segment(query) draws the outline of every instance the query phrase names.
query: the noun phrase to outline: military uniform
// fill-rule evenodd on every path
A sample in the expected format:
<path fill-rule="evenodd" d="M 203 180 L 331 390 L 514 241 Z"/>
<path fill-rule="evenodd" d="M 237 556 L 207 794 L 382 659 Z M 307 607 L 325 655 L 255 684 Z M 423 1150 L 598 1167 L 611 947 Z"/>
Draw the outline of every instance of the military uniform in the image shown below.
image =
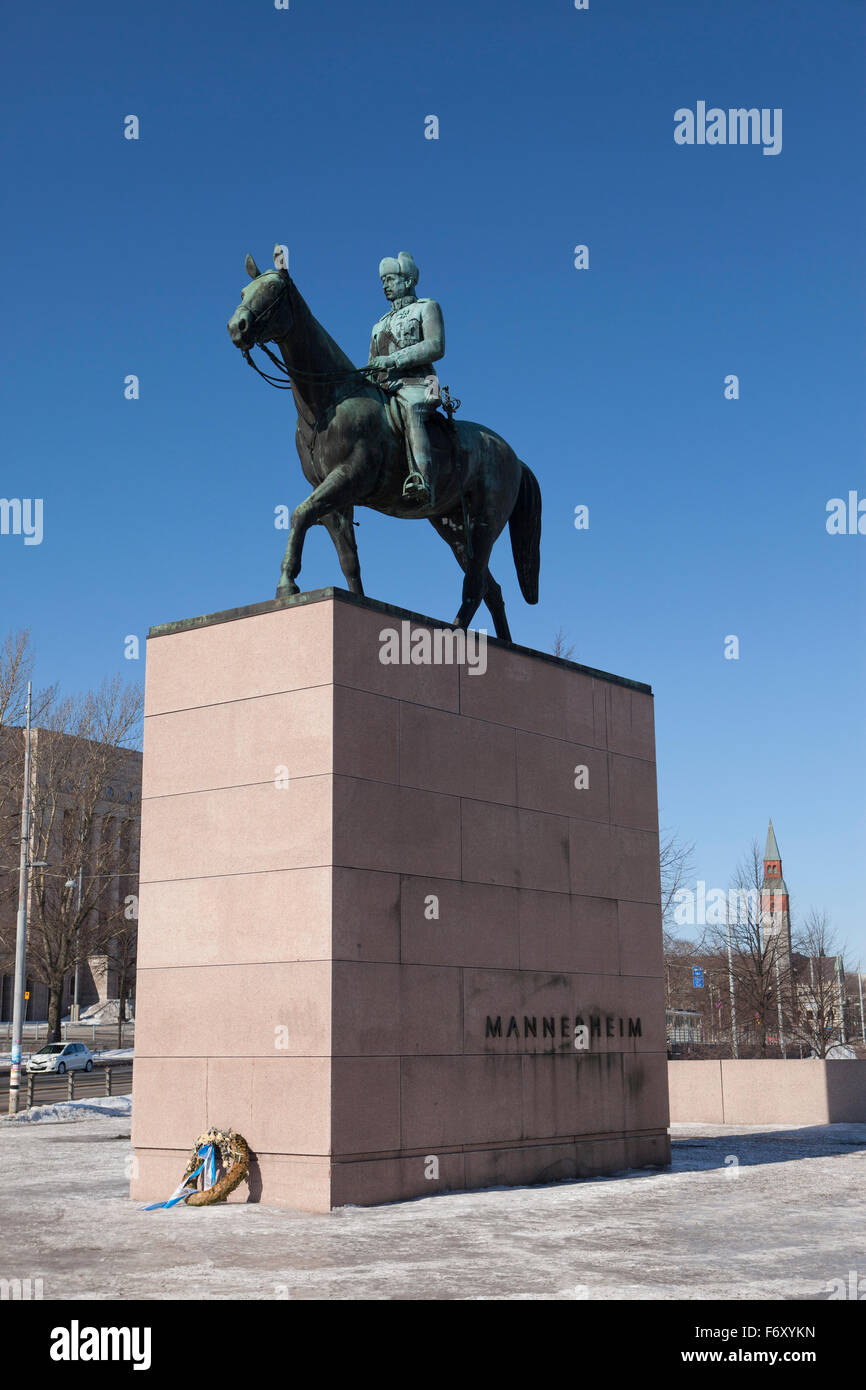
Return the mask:
<path fill-rule="evenodd" d="M 420 474 L 432 498 L 433 486 L 431 448 L 425 421 L 441 402 L 440 387 L 433 363 L 444 355 L 444 325 L 441 309 L 437 302 L 428 298 L 419 299 L 412 292 L 394 301 L 393 307 L 373 326 L 369 358 L 386 357 L 390 359 L 388 368 L 376 374 L 379 382 L 395 391 L 400 405 L 414 469 Z"/>

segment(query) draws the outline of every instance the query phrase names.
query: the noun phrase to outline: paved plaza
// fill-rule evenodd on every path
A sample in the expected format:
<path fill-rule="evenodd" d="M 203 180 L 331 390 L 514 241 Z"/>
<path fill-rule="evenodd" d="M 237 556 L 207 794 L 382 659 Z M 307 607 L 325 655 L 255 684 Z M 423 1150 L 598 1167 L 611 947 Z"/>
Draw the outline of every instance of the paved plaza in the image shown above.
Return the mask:
<path fill-rule="evenodd" d="M 4 1233 L 1 1278 L 42 1279 L 44 1299 L 538 1299 L 826 1299 L 856 1272 L 866 1292 L 866 1124 L 793 1129 L 674 1125 L 671 1170 L 630 1172 L 591 1181 L 451 1194 L 373 1208 L 341 1208 L 328 1217 L 254 1205 L 144 1212 L 128 1199 L 129 1123 L 126 1104 L 115 1097 L 104 1114 L 63 1108 L 57 1118 L 0 1123 L 0 1163 L 4 1177 L 0 1213 Z"/>

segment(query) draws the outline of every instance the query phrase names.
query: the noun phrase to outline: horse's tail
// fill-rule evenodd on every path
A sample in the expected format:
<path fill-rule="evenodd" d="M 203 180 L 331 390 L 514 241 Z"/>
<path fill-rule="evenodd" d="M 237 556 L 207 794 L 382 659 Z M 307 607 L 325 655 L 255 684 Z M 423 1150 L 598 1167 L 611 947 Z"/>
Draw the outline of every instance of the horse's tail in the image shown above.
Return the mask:
<path fill-rule="evenodd" d="M 522 464 L 521 480 L 516 502 L 509 519 L 509 525 L 514 562 L 522 595 L 528 604 L 538 603 L 540 558 L 541 514 L 542 508 L 540 487 L 533 473 L 526 465 Z"/>

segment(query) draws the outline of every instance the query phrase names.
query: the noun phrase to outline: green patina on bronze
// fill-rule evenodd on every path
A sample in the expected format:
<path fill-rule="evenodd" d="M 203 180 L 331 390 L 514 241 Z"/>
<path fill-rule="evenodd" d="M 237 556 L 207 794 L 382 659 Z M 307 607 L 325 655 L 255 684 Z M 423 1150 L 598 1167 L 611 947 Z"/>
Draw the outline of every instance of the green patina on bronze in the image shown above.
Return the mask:
<path fill-rule="evenodd" d="M 412 258 L 405 253 L 380 263 L 381 280 L 391 308 L 374 327 L 368 365 L 358 369 L 313 316 L 285 268 L 261 273 L 250 255 L 245 259 L 250 282 L 227 326 L 233 342 L 251 362 L 252 348 L 273 342 L 280 355 L 268 354 L 288 379 L 266 378 L 291 389 L 297 410 L 296 445 L 303 472 L 314 491 L 294 510 L 276 596 L 297 595 L 305 534 L 312 524 L 323 523 L 333 540 L 350 592 L 363 595 L 354 526 L 354 506 L 362 505 L 398 518 L 428 520 L 451 548 L 464 573 L 462 601 L 453 625 L 465 629 L 483 601 L 488 605 L 497 637 L 511 640 L 502 594 L 487 564 L 494 543 L 508 522 L 518 582 L 526 602 L 537 603 L 540 559 L 541 497 L 537 479 L 502 437 L 485 426 L 469 421 L 452 422 L 437 410 L 441 394 L 433 365 L 445 353 L 442 312 L 434 300 L 417 298 L 413 290 L 419 274 Z"/>

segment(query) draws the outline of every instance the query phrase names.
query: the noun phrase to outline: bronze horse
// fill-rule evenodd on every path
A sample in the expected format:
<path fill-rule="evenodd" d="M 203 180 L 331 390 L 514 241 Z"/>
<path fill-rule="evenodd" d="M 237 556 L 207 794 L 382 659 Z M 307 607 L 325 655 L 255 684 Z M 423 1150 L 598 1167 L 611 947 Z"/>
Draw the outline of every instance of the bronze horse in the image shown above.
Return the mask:
<path fill-rule="evenodd" d="M 410 519 L 426 518 L 451 547 L 464 573 L 462 602 L 453 626 L 466 629 L 483 600 L 491 613 L 497 637 L 511 640 L 501 589 L 487 566 L 493 545 L 508 521 L 520 591 L 529 604 L 537 603 L 540 556 L 541 496 L 537 479 L 502 437 L 481 424 L 435 417 L 429 422 L 438 485 L 434 504 L 409 501 L 401 496 L 407 468 L 404 438 L 386 392 L 366 378 L 315 319 L 286 270 L 260 271 L 249 254 L 244 265 L 251 280 L 227 326 L 233 342 L 251 363 L 251 348 L 274 342 L 283 361 L 268 353 L 287 379 L 265 377 L 275 385 L 291 388 L 298 413 L 296 444 L 303 472 L 314 491 L 293 511 L 276 597 L 297 593 L 305 533 L 312 524 L 323 523 L 332 538 L 345 579 L 352 593 L 363 594 L 353 522 L 353 506 L 362 505 L 392 516 Z"/>

